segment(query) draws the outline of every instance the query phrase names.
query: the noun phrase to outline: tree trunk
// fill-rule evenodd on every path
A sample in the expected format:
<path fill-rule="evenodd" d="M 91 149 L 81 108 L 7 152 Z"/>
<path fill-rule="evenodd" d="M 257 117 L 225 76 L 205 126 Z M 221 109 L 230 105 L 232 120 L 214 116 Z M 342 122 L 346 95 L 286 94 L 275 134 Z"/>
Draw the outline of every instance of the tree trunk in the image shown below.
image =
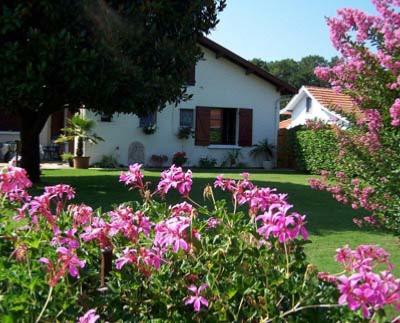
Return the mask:
<path fill-rule="evenodd" d="M 40 144 L 39 137 L 40 133 L 44 126 L 49 115 L 41 115 L 36 112 L 27 110 L 23 110 L 19 115 L 20 116 L 20 120 L 21 158 L 21 167 L 25 169 L 27 172 L 31 181 L 35 183 L 40 182 Z"/>

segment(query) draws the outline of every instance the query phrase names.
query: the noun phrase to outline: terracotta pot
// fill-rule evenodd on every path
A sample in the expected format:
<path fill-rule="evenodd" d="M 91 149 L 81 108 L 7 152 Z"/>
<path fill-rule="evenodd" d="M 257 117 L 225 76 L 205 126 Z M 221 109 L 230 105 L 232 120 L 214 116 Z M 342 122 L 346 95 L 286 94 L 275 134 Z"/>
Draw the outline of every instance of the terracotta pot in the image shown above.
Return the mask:
<path fill-rule="evenodd" d="M 88 169 L 89 167 L 89 161 L 90 157 L 75 157 L 74 156 L 73 161 L 74 168 L 81 169 Z"/>

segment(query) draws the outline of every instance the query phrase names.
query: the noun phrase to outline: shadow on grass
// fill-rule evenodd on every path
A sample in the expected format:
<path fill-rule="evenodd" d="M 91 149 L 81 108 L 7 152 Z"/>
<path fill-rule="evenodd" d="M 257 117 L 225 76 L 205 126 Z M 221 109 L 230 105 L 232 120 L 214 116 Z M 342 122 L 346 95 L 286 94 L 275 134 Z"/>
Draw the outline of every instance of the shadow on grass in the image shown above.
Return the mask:
<path fill-rule="evenodd" d="M 290 175 L 299 176 L 292 171 L 282 172 L 266 172 L 262 170 L 255 172 L 251 171 L 255 178 L 253 182 L 258 186 L 267 186 L 275 188 L 280 192 L 288 194 L 289 202 L 294 205 L 294 209 L 302 214 L 306 214 L 308 223 L 307 227 L 311 234 L 323 236 L 332 232 L 349 231 L 355 231 L 360 232 L 360 228 L 356 227 L 352 220 L 355 215 L 364 215 L 363 211 L 354 211 L 349 207 L 340 204 L 331 197 L 329 193 L 316 191 L 309 188 L 304 178 L 301 184 L 279 181 Z M 127 201 L 140 200 L 139 194 L 135 191 L 128 191 L 126 187 L 118 182 L 118 170 L 113 171 L 107 170 L 108 174 L 101 170 L 91 171 L 90 176 L 87 171 L 80 171 L 70 170 L 61 173 L 56 170 L 46 170 L 42 183 L 32 190 L 34 194 L 39 194 L 44 186 L 64 183 L 75 187 L 77 194 L 75 203 L 83 202 L 95 208 L 101 207 L 105 211 L 110 210 L 112 206 Z M 215 172 L 196 170 L 191 195 L 193 199 L 201 204 L 205 203 L 203 199 L 203 190 L 206 185 L 214 182 Z M 159 172 L 153 169 L 145 173 L 145 180 L 152 182 L 152 189 L 159 182 Z M 175 192 L 168 193 L 167 202 L 174 203 L 180 201 L 179 195 Z M 231 199 L 229 194 L 216 190 L 216 198 Z M 237 175 L 243 171 L 227 169 L 225 173 Z M 285 175 L 275 180 L 268 175 Z M 258 173 L 266 176 L 266 180 L 260 180 Z M 295 178 L 296 182 L 300 180 Z"/>

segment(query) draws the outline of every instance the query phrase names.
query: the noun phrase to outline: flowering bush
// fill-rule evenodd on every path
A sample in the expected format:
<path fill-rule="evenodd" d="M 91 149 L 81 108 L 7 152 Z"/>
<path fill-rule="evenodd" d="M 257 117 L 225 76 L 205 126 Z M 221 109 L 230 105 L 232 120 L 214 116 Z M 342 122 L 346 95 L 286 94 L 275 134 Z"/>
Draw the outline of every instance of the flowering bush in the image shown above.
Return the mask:
<path fill-rule="evenodd" d="M 188 160 L 185 152 L 176 152 L 173 156 L 172 161 L 174 165 L 180 166 L 184 165 L 187 161 Z"/>
<path fill-rule="evenodd" d="M 386 306 L 400 307 L 399 291 L 400 281 L 391 274 L 392 266 L 386 251 L 374 246 L 360 246 L 354 251 L 346 247 L 338 251 L 337 260 L 344 265 L 347 275 L 318 274 L 314 266 L 307 263 L 303 247 L 307 242 L 306 217 L 292 210 L 286 195 L 270 188 L 258 187 L 251 182 L 249 174 L 244 173 L 239 181 L 218 176 L 215 182 L 204 189 L 205 205 L 201 205 L 190 197 L 192 182 L 192 173 L 175 166 L 163 172 L 155 192 L 150 191 L 141 171 L 141 165 L 135 164 L 120 175 L 120 181 L 130 188 L 139 190 L 144 201 L 121 204 L 105 214 L 84 204 L 72 204 L 75 193 L 72 187 L 62 184 L 46 187 L 42 195 L 31 197 L 26 190 L 31 184 L 22 169 L 10 167 L 2 173 L 0 215 L 0 288 L 2 321 L 62 321 L 95 322 L 100 319 L 111 322 L 122 321 L 255 321 L 270 322 L 285 321 L 360 321 L 364 318 L 384 316 Z M 179 204 L 170 205 L 158 200 L 172 190 L 178 190 L 183 200 Z M 232 205 L 225 200 L 215 200 L 213 189 L 224 190 Z M 376 265 L 386 266 L 385 271 L 375 273 Z M 24 198 L 14 199 L 13 191 Z"/>
<path fill-rule="evenodd" d="M 398 234 L 400 233 L 400 187 L 399 183 L 400 163 L 400 31 L 400 2 L 396 0 L 373 0 L 378 15 L 370 15 L 356 9 L 343 9 L 338 11 L 338 16 L 327 20 L 333 44 L 342 56 L 334 67 L 318 67 L 315 73 L 322 79 L 330 82 L 336 90 L 349 94 L 354 100 L 360 111 L 357 115 L 347 115 L 353 122 L 352 128 L 348 131 L 336 129 L 340 149 L 338 163 L 340 170 L 324 175 L 324 182 L 318 187 L 331 191 L 335 198 L 356 208 L 364 208 L 372 213 L 371 217 L 355 220 L 359 224 L 370 224 L 383 226 Z"/>

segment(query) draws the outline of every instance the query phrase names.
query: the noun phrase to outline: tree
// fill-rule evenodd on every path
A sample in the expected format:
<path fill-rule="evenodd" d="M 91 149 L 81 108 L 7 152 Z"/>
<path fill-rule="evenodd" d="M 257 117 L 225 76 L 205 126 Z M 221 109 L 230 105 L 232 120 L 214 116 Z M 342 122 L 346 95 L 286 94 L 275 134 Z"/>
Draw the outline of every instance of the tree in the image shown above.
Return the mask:
<path fill-rule="evenodd" d="M 50 0 L 23 1 L 4 0 L 0 20 L 0 66 L 0 88 L 0 106 L 3 111 L 19 116 L 20 124 L 22 166 L 28 171 L 31 180 L 38 181 L 40 177 L 39 166 L 39 134 L 50 114 L 65 108 L 77 109 L 83 106 L 94 111 L 130 113 L 141 115 L 163 108 L 167 102 L 175 103 L 188 98 L 184 84 L 187 72 L 201 57 L 201 52 L 197 44 L 198 37 L 209 32 L 218 23 L 217 14 L 225 7 L 225 0 L 190 0 L 118 1 L 88 0 L 72 1 Z"/>
<path fill-rule="evenodd" d="M 330 62 L 321 56 L 317 55 L 311 55 L 304 57 L 299 61 L 291 59 L 285 59 L 274 61 L 270 61 L 268 62 L 258 58 L 252 60 L 253 63 L 285 81 L 297 88 L 299 88 L 304 85 L 324 86 L 322 87 L 329 86 L 328 82 L 322 80 L 316 77 L 313 70 L 318 66 L 330 66 L 335 58 L 333 58 Z"/>
<path fill-rule="evenodd" d="M 341 170 L 334 175 L 323 171 L 323 182 L 315 181 L 312 186 L 331 192 L 337 200 L 352 205 L 353 209 L 362 208 L 369 211 L 371 215 L 354 221 L 359 225 L 370 224 L 383 227 L 399 234 L 400 230 L 400 36 L 400 2 L 395 0 L 373 1 L 379 15 L 373 16 L 356 9 L 343 9 L 338 11 L 338 17 L 327 19 L 333 44 L 341 55 L 333 67 L 318 67 L 315 73 L 322 79 L 330 82 L 336 90 L 350 95 L 357 104 L 360 113 L 347 116 L 354 121 L 350 130 L 336 129 L 340 151 L 337 163 Z"/>

